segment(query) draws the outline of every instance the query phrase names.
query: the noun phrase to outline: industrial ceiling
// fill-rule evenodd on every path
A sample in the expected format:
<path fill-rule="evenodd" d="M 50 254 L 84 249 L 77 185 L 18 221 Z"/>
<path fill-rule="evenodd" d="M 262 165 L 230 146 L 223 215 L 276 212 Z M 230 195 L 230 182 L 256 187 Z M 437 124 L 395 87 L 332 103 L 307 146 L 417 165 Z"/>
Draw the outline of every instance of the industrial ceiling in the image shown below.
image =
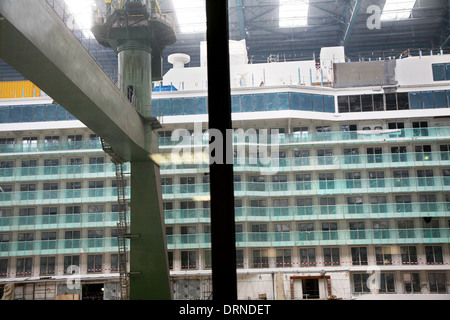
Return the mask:
<path fill-rule="evenodd" d="M 321 47 L 334 46 L 344 46 L 347 57 L 353 60 L 362 59 L 366 60 L 398 56 L 409 50 L 418 54 L 420 49 L 427 54 L 432 50 L 438 53 L 442 48 L 446 53 L 450 51 L 450 0 L 416 0 L 410 16 L 405 20 L 382 21 L 378 28 L 370 27 L 374 13 L 367 8 L 384 8 L 386 0 L 309 0 L 308 18 L 306 26 L 287 28 L 279 28 L 279 13 L 280 3 L 287 0 L 228 0 L 229 12 L 229 40 L 246 40 L 249 63 L 260 63 L 270 61 L 286 61 L 310 59 L 314 56 L 318 59 Z M 200 66 L 200 42 L 206 40 L 206 33 L 182 33 L 176 19 L 177 40 L 174 44 L 167 47 L 164 52 L 164 73 L 172 66 L 167 61 L 167 56 L 173 53 L 184 53 L 190 55 L 191 59 L 189 66 Z M 100 47 L 94 39 L 83 38 L 82 41 L 108 73 L 113 77 L 114 67 L 117 63 L 114 53 L 109 49 Z M 20 79 L 10 67 L 0 62 L 0 81 Z M 177 15 L 172 0 L 157 0 L 162 12 Z M 100 9 L 104 12 L 104 0 L 95 0 Z M 64 0 L 46 0 L 50 3 L 60 3 Z"/>

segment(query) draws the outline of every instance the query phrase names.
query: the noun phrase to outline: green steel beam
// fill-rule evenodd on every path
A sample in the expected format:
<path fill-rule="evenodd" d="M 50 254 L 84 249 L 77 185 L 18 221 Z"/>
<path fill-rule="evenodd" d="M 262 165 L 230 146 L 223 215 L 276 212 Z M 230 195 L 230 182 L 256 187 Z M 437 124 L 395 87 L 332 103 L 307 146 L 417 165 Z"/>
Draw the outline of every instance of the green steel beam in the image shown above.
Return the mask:
<path fill-rule="evenodd" d="M 148 156 L 158 144 L 152 142 L 157 136 L 151 132 L 151 127 L 136 110 L 89 53 L 76 38 L 45 0 L 1 0 L 0 5 L 0 58 L 13 67 L 25 77 L 34 83 L 88 127 L 104 138 L 125 161 L 148 161 Z"/>

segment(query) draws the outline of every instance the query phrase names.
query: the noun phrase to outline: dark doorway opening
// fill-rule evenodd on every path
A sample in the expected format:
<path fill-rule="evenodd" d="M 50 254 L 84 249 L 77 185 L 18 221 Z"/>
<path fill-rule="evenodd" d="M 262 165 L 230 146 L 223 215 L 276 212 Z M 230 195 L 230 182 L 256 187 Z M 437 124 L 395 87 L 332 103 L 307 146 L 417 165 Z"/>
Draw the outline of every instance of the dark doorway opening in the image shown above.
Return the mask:
<path fill-rule="evenodd" d="M 320 297 L 319 294 L 319 280 L 317 279 L 303 279 L 302 282 L 303 294 L 303 298 L 306 299 L 317 299 Z"/>
<path fill-rule="evenodd" d="M 103 294 L 104 284 L 100 283 L 102 284 L 84 284 L 82 288 L 82 300 L 103 300 Z"/>

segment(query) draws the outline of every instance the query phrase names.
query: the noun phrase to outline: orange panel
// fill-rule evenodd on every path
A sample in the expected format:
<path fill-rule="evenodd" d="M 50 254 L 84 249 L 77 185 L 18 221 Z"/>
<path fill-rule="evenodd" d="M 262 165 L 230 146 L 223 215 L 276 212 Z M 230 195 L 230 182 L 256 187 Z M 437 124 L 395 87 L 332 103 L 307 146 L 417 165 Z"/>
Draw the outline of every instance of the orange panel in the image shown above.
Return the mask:
<path fill-rule="evenodd" d="M 25 98 L 40 97 L 40 89 L 31 82 L 29 81 L 8 81 L 6 82 L 0 82 L 0 98 L 2 99 Z"/>

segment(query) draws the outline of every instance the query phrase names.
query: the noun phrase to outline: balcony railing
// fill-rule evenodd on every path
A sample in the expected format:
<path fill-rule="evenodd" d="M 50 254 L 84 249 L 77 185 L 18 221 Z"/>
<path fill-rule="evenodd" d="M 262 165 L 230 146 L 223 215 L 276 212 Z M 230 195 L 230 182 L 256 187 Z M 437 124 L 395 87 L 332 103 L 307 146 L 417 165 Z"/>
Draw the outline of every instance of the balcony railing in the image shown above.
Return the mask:
<path fill-rule="evenodd" d="M 26 241 L 22 241 L 0 242 L 0 257 L 11 256 L 21 256 L 44 255 L 69 254 L 91 253 L 118 252 L 117 238 L 113 237 L 106 238 L 92 238 L 70 239 L 46 240 Z"/>
<path fill-rule="evenodd" d="M 433 229 L 377 229 L 355 230 L 319 231 L 302 232 L 298 231 L 284 232 L 248 232 L 236 233 L 236 243 L 237 247 L 266 247 L 333 245 L 352 245 L 383 244 L 408 244 L 421 243 L 425 244 L 444 243 L 450 243 L 450 229 L 446 228 L 437 228 Z M 169 250 L 177 249 L 200 248 L 206 248 L 210 247 L 210 234 L 197 234 L 183 235 L 177 234 L 167 236 L 167 245 Z"/>
<path fill-rule="evenodd" d="M 311 132 L 302 132 L 286 134 L 278 134 L 275 141 L 272 141 L 270 129 L 262 141 L 260 135 L 252 136 L 249 131 L 245 134 L 233 134 L 233 140 L 236 145 L 241 144 L 252 144 L 260 142 L 266 144 L 276 143 L 284 146 L 315 143 L 313 145 L 328 144 L 337 144 L 335 143 L 349 144 L 390 142 L 409 141 L 433 141 L 450 138 L 450 127 L 441 127 L 433 128 L 422 128 L 394 129 L 374 131 L 349 131 Z M 160 137 L 159 142 L 160 150 L 169 149 L 178 144 L 182 141 L 188 145 L 193 145 L 199 142 L 205 146 L 209 144 L 209 135 L 204 135 L 200 137 L 192 136 L 183 136 L 173 142 L 171 137 Z"/>

